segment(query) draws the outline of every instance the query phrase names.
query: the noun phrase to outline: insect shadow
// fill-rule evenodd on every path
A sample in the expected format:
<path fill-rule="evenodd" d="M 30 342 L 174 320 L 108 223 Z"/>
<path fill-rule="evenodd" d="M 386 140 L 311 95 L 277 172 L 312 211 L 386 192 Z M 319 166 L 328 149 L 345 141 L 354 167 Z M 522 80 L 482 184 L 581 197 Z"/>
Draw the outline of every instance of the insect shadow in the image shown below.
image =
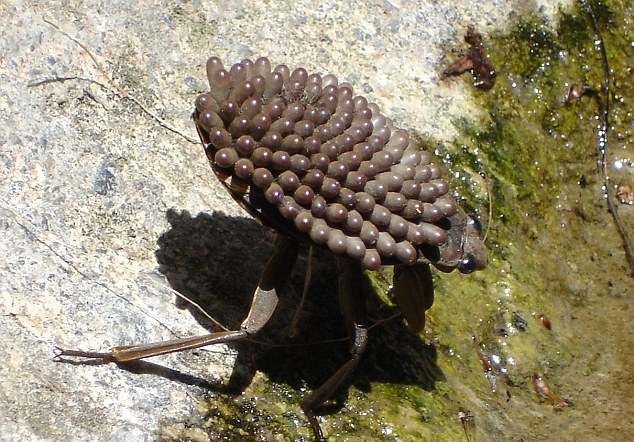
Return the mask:
<path fill-rule="evenodd" d="M 312 276 L 304 304 L 298 316 L 297 329 L 293 334 L 292 323 L 300 302 L 307 262 L 306 253 L 301 253 L 273 317 L 252 341 L 242 341 L 228 344 L 237 350 L 237 358 L 228 385 L 221 387 L 226 392 L 239 393 L 248 385 L 257 370 L 264 372 L 273 382 L 286 384 L 296 389 L 304 387 L 316 389 L 349 359 L 349 345 L 337 298 L 338 273 L 335 260 L 329 251 L 317 249 L 313 261 Z M 237 330 L 247 314 L 260 272 L 273 250 L 273 232 L 251 219 L 228 216 L 219 212 L 192 217 L 188 212 L 167 211 L 167 219 L 172 227 L 159 237 L 156 255 L 160 270 L 173 288 L 203 308 L 209 315 L 229 329 Z M 350 384 L 367 392 L 372 382 L 383 382 L 416 385 L 427 390 L 433 389 L 435 382 L 445 379 L 437 363 L 436 349 L 408 331 L 399 316 L 370 330 L 368 347 L 356 371 L 335 395 L 332 410 L 322 408 L 321 413 L 338 410 L 344 404 Z M 370 316 L 377 321 L 392 316 L 397 310 L 380 299 L 366 281 L 367 302 Z M 176 303 L 179 308 L 187 308 L 198 322 L 210 331 L 220 331 L 219 327 L 189 303 L 177 298 Z"/>

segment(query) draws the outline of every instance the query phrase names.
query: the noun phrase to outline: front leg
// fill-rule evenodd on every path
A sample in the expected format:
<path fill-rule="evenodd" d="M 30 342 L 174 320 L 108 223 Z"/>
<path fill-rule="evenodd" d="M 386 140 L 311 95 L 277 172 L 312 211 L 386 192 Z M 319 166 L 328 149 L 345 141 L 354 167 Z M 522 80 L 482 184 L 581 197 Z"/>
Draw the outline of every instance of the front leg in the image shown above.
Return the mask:
<path fill-rule="evenodd" d="M 340 308 L 351 338 L 350 351 L 351 358 L 339 368 L 328 380 L 302 400 L 300 404 L 310 423 L 314 433 L 316 441 L 321 441 L 325 440 L 315 413 L 316 409 L 331 397 L 336 390 L 351 374 L 357 366 L 366 347 L 368 338 L 367 331 L 366 302 L 363 291 L 364 281 L 361 265 L 358 261 L 347 258 L 340 258 L 339 293 Z"/>
<path fill-rule="evenodd" d="M 284 235 L 277 235 L 273 254 L 267 263 L 260 278 L 259 284 L 254 293 L 249 312 L 238 330 L 211 333 L 206 335 L 176 339 L 154 343 L 114 347 L 108 352 L 91 352 L 58 348 L 58 358 L 64 356 L 100 359 L 109 362 L 128 362 L 159 355 L 197 348 L 214 344 L 231 342 L 244 339 L 258 332 L 270 319 L 278 303 L 278 294 L 282 289 L 286 282 L 298 255 L 298 242 Z"/>

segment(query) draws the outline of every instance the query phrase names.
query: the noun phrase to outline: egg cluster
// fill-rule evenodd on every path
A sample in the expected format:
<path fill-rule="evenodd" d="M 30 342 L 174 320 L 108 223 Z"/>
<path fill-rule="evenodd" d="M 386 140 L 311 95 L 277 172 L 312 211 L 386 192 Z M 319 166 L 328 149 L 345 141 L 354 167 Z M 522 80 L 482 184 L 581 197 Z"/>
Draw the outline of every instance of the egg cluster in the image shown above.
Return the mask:
<path fill-rule="evenodd" d="M 195 103 L 194 119 L 214 171 L 243 185 L 251 204 L 277 208 L 273 212 L 319 245 L 325 245 L 334 253 L 360 260 L 365 268 L 374 269 L 385 263 L 409 263 L 418 259 L 421 245 L 440 246 L 447 240 L 447 232 L 437 224 L 458 211 L 455 201 L 446 196 L 448 185 L 442 180 L 440 167 L 433 163 L 429 152 L 419 150 L 406 131 L 397 127 L 363 96 L 355 96 L 351 85 L 339 82 L 334 75 L 309 74 L 304 68 L 290 69 L 285 65 L 271 66 L 269 59 L 245 60 L 226 70 L 219 58 L 213 57 L 206 62 L 210 91 L 198 96 Z"/>

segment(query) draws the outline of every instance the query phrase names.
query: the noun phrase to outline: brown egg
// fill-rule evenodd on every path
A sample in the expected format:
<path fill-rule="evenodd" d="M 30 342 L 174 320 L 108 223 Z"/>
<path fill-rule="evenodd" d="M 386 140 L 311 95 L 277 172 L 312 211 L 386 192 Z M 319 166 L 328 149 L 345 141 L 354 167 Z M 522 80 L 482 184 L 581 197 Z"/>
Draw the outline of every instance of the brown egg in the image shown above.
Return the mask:
<path fill-rule="evenodd" d="M 346 237 L 343 232 L 337 229 L 331 229 L 327 241 L 327 246 L 333 253 L 338 254 L 342 254 L 346 252 L 347 246 L 347 242 Z"/>
<path fill-rule="evenodd" d="M 239 157 L 235 149 L 226 147 L 221 149 L 216 152 L 214 158 L 215 164 L 219 167 L 227 169 L 232 168 L 235 163 Z"/>
<path fill-rule="evenodd" d="M 366 251 L 362 260 L 363 267 L 369 270 L 377 270 L 381 265 L 381 257 L 376 249 L 368 248 Z"/>

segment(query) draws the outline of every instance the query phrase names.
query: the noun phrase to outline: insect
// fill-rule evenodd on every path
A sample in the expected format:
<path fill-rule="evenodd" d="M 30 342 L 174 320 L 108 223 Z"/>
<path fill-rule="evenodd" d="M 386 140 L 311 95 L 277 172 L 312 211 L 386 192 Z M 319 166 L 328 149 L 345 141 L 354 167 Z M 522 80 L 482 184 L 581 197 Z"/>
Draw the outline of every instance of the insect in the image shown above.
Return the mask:
<path fill-rule="evenodd" d="M 364 97 L 354 96 L 352 86 L 339 82 L 334 75 L 309 74 L 303 67 L 291 71 L 285 64 L 272 68 L 269 59 L 245 60 L 226 70 L 219 58 L 211 57 L 206 65 L 210 91 L 196 97 L 193 119 L 213 171 L 235 200 L 255 218 L 277 232 L 273 254 L 264 267 L 248 313 L 239 329 L 157 343 L 115 347 L 106 353 L 60 350 L 60 356 L 95 358 L 116 362 L 124 362 L 177 351 L 245 339 L 256 334 L 271 318 L 297 256 L 300 243 L 324 247 L 336 255 L 339 267 L 339 296 L 341 309 L 350 337 L 350 359 L 335 371 L 326 382 L 303 399 L 301 405 L 317 440 L 325 440 L 315 412 L 354 371 L 367 344 L 369 320 L 366 316 L 364 295 L 361 290 L 364 269 L 374 270 L 383 265 L 394 265 L 393 295 L 412 332 L 421 332 L 425 323 L 425 311 L 431 307 L 434 297 L 430 265 L 448 273 L 455 269 L 467 273 L 484 268 L 487 263 L 486 249 L 479 236 L 479 225 L 447 195 L 448 187 L 430 153 L 419 148 L 406 131 L 398 128 Z"/>

